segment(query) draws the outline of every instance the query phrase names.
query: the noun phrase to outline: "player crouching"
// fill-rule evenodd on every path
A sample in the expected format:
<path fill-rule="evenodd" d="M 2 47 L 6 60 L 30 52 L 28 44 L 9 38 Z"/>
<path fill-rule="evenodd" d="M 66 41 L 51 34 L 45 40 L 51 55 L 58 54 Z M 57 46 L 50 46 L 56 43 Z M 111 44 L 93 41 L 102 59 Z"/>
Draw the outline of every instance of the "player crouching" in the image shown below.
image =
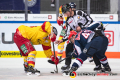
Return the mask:
<path fill-rule="evenodd" d="M 111 70 L 111 68 L 110 67 L 106 56 L 105 53 L 107 49 L 108 44 L 108 40 L 106 36 L 104 34 L 103 29 L 104 29 L 101 23 L 102 22 L 95 22 L 91 24 L 88 28 L 81 30 L 81 27 L 77 27 L 77 30 L 79 30 L 79 33 L 75 36 L 77 37 L 71 37 L 72 40 L 75 40 L 73 41 L 75 50 L 75 54 L 80 54 L 73 64 L 72 65 L 71 69 L 68 71 L 71 72 L 76 71 L 83 63 L 87 58 L 88 57 L 92 57 L 93 55 L 97 55 L 96 56 L 99 60 L 102 65 L 103 65 L 103 69 L 102 67 L 101 72 L 110 72 Z"/>
<path fill-rule="evenodd" d="M 49 23 L 51 22 L 45 22 L 40 26 L 29 26 L 31 27 L 23 25 L 22 25 L 17 28 L 16 31 L 14 35 L 14 41 L 21 53 L 24 58 L 24 71 L 27 72 L 27 75 L 35 74 L 40 75 L 40 71 L 36 69 L 34 69 L 35 63 L 35 59 L 37 52 L 34 47 L 33 45 L 37 45 L 41 44 L 43 48 L 45 54 L 49 59 L 50 57 L 52 61 L 56 63 L 55 64 L 58 62 L 59 62 L 57 58 L 55 59 L 53 55 L 52 56 L 51 45 L 51 40 L 53 43 L 56 39 L 56 35 L 58 35 L 54 32 L 58 32 L 54 30 L 57 30 Z M 52 30 L 51 28 L 52 27 Z"/>

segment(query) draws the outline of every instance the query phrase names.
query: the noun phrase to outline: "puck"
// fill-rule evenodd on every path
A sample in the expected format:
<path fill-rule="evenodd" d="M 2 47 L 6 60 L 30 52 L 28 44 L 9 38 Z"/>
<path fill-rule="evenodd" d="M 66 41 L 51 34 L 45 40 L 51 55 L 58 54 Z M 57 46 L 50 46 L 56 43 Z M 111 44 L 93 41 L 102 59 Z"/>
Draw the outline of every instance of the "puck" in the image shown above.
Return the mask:
<path fill-rule="evenodd" d="M 54 75 L 54 72 L 50 72 L 53 73 Z"/>

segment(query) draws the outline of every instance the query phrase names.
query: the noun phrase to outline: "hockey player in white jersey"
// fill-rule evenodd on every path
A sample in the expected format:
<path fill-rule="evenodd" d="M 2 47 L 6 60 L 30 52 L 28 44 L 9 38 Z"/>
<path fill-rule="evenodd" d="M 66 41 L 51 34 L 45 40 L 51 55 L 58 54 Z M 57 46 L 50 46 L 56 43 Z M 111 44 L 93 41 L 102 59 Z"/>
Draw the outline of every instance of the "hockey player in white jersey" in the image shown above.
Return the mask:
<path fill-rule="evenodd" d="M 66 25 L 65 23 L 63 27 L 63 22 L 64 18 L 66 22 L 67 18 L 66 16 L 63 16 L 62 11 L 62 4 L 59 8 L 59 15 L 57 21 L 58 25 L 61 26 L 62 26 L 62 29 L 59 37 L 58 40 L 61 40 L 65 35 Z M 63 54 L 65 42 L 63 42 L 59 44 L 58 47 L 58 54 L 57 55 L 58 59 L 61 59 Z M 76 10 L 76 4 L 74 2 L 70 2 L 69 5 L 70 5 L 72 10 Z M 68 40 L 67 44 L 69 42 Z"/>
<path fill-rule="evenodd" d="M 56 43 L 59 44 L 69 39 L 68 38 L 68 37 L 71 30 L 72 30 L 76 31 L 76 27 L 81 26 L 81 28 L 87 27 L 93 22 L 92 18 L 82 11 L 80 10 L 72 10 L 70 4 L 66 4 L 62 6 L 62 14 L 63 12 L 64 16 L 67 16 L 66 25 L 67 29 L 66 30 L 66 34 L 63 38 L 62 40 L 57 40 Z M 73 43 L 69 42 L 71 43 L 67 44 L 66 51 L 66 57 L 70 55 L 69 54 L 73 51 Z M 71 60 L 71 58 L 67 58 L 65 62 L 65 66 L 62 66 L 61 68 L 62 70 L 66 70 L 70 68 Z"/>

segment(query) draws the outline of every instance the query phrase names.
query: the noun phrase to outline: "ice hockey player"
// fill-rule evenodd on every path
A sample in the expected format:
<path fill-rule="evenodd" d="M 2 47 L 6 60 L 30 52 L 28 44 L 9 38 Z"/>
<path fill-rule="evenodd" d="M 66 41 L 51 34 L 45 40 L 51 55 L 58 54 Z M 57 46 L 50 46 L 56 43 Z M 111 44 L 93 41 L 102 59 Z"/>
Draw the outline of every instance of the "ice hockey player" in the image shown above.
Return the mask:
<path fill-rule="evenodd" d="M 69 39 L 68 38 L 68 37 L 71 30 L 72 30 L 76 31 L 76 27 L 81 26 L 81 28 L 88 27 L 93 21 L 90 16 L 87 15 L 87 14 L 80 10 L 72 10 L 70 5 L 68 4 L 64 4 L 66 5 L 62 5 L 62 14 L 63 12 L 64 16 L 67 16 L 66 25 L 66 35 L 61 39 L 63 40 L 58 40 L 57 39 L 56 44 L 59 44 Z M 73 43 L 69 42 L 71 43 L 67 44 L 66 51 L 66 57 L 69 56 L 69 53 L 73 52 Z M 71 58 L 67 58 L 65 61 L 65 65 L 64 66 L 63 65 L 61 69 L 64 70 L 66 70 L 70 68 L 71 60 Z"/>
<path fill-rule="evenodd" d="M 67 16 L 64 16 L 62 13 L 62 4 L 59 8 L 59 16 L 57 20 L 58 25 L 61 26 L 62 26 L 62 31 L 61 32 L 58 40 L 60 40 L 64 37 L 62 36 L 65 36 L 66 27 L 66 23 L 63 27 L 63 22 L 64 18 L 66 22 L 67 19 Z M 58 52 L 57 56 L 60 60 L 62 57 L 63 51 L 65 42 L 63 42 L 59 44 L 58 47 Z M 70 5 L 72 10 L 76 10 L 76 4 L 74 2 L 70 2 L 69 5 Z"/>
<path fill-rule="evenodd" d="M 96 55 L 98 59 L 99 59 L 101 64 L 102 64 L 104 68 L 100 70 L 103 72 L 109 71 L 110 73 L 111 69 L 107 60 L 107 56 L 106 58 L 105 54 L 108 44 L 108 40 L 104 33 L 104 29 L 102 23 L 100 22 L 95 22 L 93 23 L 92 24 L 88 26 L 88 28 L 81 30 L 81 27 L 77 27 L 77 29 L 76 27 L 77 31 L 81 31 L 74 37 L 72 37 L 70 38 L 75 41 L 71 41 L 74 43 L 75 54 L 79 54 L 78 59 L 77 57 L 75 61 L 72 65 L 71 69 L 68 71 L 71 72 L 76 71 L 83 63 L 87 58 L 88 57 L 93 57 L 91 56 Z"/>
<path fill-rule="evenodd" d="M 31 27 L 23 25 L 22 25 L 17 28 L 16 31 L 14 35 L 14 41 L 21 53 L 24 58 L 24 71 L 27 72 L 27 75 L 36 74 L 40 75 L 40 71 L 36 69 L 34 69 L 35 63 L 35 59 L 37 52 L 34 47 L 33 45 L 37 45 L 41 44 L 43 48 L 45 55 L 52 61 L 56 64 L 59 62 L 57 57 L 56 60 L 52 54 L 51 47 L 51 42 L 54 42 L 56 39 L 56 34 L 55 36 L 56 32 L 57 32 L 55 27 L 52 27 L 51 23 L 49 22 L 45 22 L 40 26 L 29 26 Z"/>

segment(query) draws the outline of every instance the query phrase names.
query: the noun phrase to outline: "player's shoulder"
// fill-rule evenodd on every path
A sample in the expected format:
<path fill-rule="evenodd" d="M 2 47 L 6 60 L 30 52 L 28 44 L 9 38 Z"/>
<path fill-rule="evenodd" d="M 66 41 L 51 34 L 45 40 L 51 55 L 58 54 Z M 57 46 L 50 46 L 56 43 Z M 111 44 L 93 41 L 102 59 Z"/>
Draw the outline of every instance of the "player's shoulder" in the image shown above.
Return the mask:
<path fill-rule="evenodd" d="M 22 28 L 27 27 L 25 25 L 21 25 L 17 28 Z"/>
<path fill-rule="evenodd" d="M 69 22 L 69 20 L 70 22 L 72 17 L 67 17 L 66 22 L 67 26 Z"/>
<path fill-rule="evenodd" d="M 82 14 L 85 12 L 81 10 L 80 10 L 76 10 L 76 14 L 82 16 Z"/>

